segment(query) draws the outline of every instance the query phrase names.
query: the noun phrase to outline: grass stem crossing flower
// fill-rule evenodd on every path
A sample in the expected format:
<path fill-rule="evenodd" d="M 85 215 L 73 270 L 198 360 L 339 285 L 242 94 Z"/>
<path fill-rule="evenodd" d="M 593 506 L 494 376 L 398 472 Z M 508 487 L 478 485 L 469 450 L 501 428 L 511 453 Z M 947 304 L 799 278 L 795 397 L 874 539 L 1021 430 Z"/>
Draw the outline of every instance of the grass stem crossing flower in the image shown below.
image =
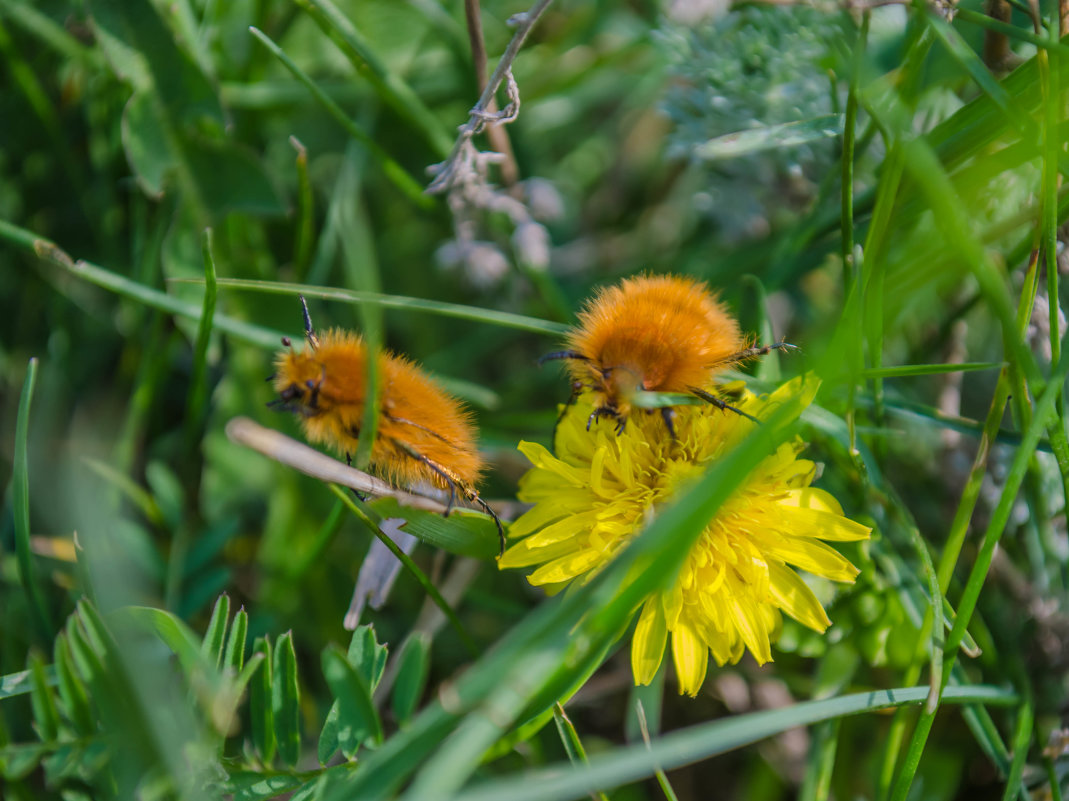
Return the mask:
<path fill-rule="evenodd" d="M 746 476 L 701 533 L 674 580 L 644 600 L 632 641 L 631 660 L 636 684 L 649 684 L 660 667 L 669 639 L 681 693 L 695 695 L 705 679 L 710 651 L 717 664 L 736 663 L 747 649 L 760 664 L 772 660 L 771 645 L 779 634 L 783 612 L 812 629 L 822 632 L 831 624 L 816 595 L 795 569 L 840 582 L 852 582 L 859 571 L 827 542 L 866 539 L 871 530 L 845 517 L 839 503 L 826 491 L 810 486 L 817 473 L 814 462 L 800 458 L 803 442 L 783 443 Z M 564 410 L 555 435 L 555 455 L 536 443 L 522 442 L 519 447 L 534 466 L 521 480 L 519 498 L 535 505 L 510 527 L 510 537 L 517 540 L 499 561 L 502 568 L 536 567 L 528 578 L 531 584 L 555 588 L 591 577 L 620 552 L 677 493 L 733 448 L 757 425 L 746 417 L 707 406 L 679 406 L 674 409 L 674 440 L 658 413 L 633 414 L 619 434 L 613 421 L 597 419 L 586 429 L 595 401 L 588 393 Z M 763 398 L 746 391 L 734 406 L 760 420 L 783 398 L 806 391 L 800 378 Z"/>

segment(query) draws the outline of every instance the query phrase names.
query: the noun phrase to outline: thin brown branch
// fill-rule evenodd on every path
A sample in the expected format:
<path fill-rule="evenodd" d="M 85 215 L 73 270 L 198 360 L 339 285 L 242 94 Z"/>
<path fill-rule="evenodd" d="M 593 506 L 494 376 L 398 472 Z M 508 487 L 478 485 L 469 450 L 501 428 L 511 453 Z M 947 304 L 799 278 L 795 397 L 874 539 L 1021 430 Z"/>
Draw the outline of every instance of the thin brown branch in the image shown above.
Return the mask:
<path fill-rule="evenodd" d="M 487 83 L 487 68 L 488 62 L 481 20 L 480 0 L 464 0 L 465 14 L 475 74 L 480 94 L 485 91 Z M 518 181 L 519 175 L 518 167 L 507 131 L 503 126 L 491 122 L 486 131 L 488 140 L 492 149 L 505 157 L 499 165 L 502 182 L 507 187 L 511 187 Z M 489 114 L 496 114 L 498 110 L 496 100 L 492 99 L 487 109 Z"/>
<path fill-rule="evenodd" d="M 450 156 L 435 168 L 436 177 L 426 191 L 431 194 L 447 191 L 454 185 L 458 171 L 466 172 L 476 158 L 471 140 L 489 124 L 504 124 L 514 120 L 519 110 L 519 92 L 511 72 L 513 64 L 525 40 L 552 0 L 537 0 L 527 12 L 515 15 L 509 21 L 517 28 L 497 66 L 487 82 L 477 103 L 470 111 L 468 121 L 459 128 L 459 135 Z M 503 111 L 496 113 L 490 111 L 496 92 L 504 82 L 507 86 L 509 102 Z"/>

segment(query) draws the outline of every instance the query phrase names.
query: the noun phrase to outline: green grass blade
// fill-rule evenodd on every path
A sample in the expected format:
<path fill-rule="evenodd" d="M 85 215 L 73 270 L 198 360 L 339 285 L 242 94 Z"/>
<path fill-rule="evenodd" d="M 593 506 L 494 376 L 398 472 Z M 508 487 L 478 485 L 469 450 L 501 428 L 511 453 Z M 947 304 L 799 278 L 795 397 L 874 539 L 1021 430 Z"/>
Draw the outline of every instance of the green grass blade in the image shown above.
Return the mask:
<path fill-rule="evenodd" d="M 190 385 L 187 401 L 187 415 L 186 419 L 187 441 L 192 444 L 199 442 L 198 430 L 204 418 L 207 404 L 207 357 L 210 343 L 217 298 L 216 271 L 212 249 L 213 234 L 211 228 L 207 228 L 204 233 L 202 249 L 205 278 L 205 290 L 193 355 Z"/>
<path fill-rule="evenodd" d="M 140 302 L 149 307 L 193 320 L 200 321 L 203 307 L 181 301 L 165 293 L 98 266 L 85 261 L 75 261 L 57 245 L 26 230 L 0 220 L 0 240 L 5 240 L 34 253 L 43 260 L 93 284 L 119 295 Z M 215 327 L 237 339 L 262 347 L 277 348 L 283 333 L 220 315 L 215 316 Z"/>
<path fill-rule="evenodd" d="M 360 33 L 352 22 L 329 0 L 296 0 L 297 4 L 306 11 L 318 25 L 344 53 L 358 73 L 369 81 L 383 100 L 397 113 L 414 127 L 432 147 L 438 157 L 443 158 L 448 156 L 453 146 L 453 139 L 443 125 L 425 105 L 419 97 L 399 75 L 389 70 L 373 50 L 369 41 Z"/>
<path fill-rule="evenodd" d="M 651 776 L 658 765 L 667 770 L 714 756 L 770 737 L 794 727 L 812 725 L 816 722 L 922 702 L 928 694 L 927 686 L 857 693 L 824 700 L 803 702 L 784 708 L 739 715 L 667 734 L 646 747 L 640 744 L 618 749 L 607 755 L 592 757 L 588 765 L 574 768 L 566 764 L 525 772 L 521 778 L 491 780 L 447 798 L 460 801 L 496 801 L 505 797 L 512 801 L 561 801 L 581 798 L 599 787 L 617 786 Z M 1017 697 L 1014 693 L 994 687 L 973 686 L 947 689 L 943 697 L 946 703 L 980 703 L 1006 705 L 1014 703 Z"/>
<path fill-rule="evenodd" d="M 335 495 L 398 559 L 417 581 L 431 599 L 441 610 L 457 633 L 461 641 L 472 656 L 478 656 L 480 651 L 452 608 L 432 582 L 404 551 L 400 549 L 392 539 L 380 530 L 382 519 L 370 509 L 366 511 L 355 504 L 346 491 L 336 485 L 330 484 L 330 489 Z"/>
<path fill-rule="evenodd" d="M 219 279 L 218 284 L 220 288 L 293 295 L 302 294 L 307 298 L 316 298 L 353 303 L 375 304 L 384 308 L 401 309 L 502 326 L 557 337 L 569 331 L 567 325 L 511 313 L 420 298 L 355 291 L 346 289 L 246 279 Z M 200 279 L 183 279 L 175 282 L 197 283 Z"/>
<path fill-rule="evenodd" d="M 411 177 L 397 161 L 391 156 L 365 131 L 354 122 L 271 38 L 255 27 L 250 27 L 250 32 L 258 40 L 303 84 L 320 104 L 342 127 L 352 137 L 363 144 L 380 164 L 385 175 L 408 199 L 421 208 L 430 208 L 435 205 L 434 201 L 423 193 L 423 187 Z"/>
<path fill-rule="evenodd" d="M 28 600 L 36 633 L 42 644 L 51 641 L 54 631 L 44 592 L 34 563 L 31 546 L 28 455 L 29 421 L 38 364 L 36 358 L 30 358 L 19 403 L 15 429 L 14 460 L 12 471 L 12 488 L 16 551 L 19 579 Z"/>
<path fill-rule="evenodd" d="M 1013 758 L 1002 797 L 1003 801 L 1010 801 L 1017 796 L 1021 786 L 1021 781 L 1034 731 L 1034 707 L 1031 697 L 1026 697 L 1018 712 L 1013 742 Z"/>
<path fill-rule="evenodd" d="M 865 378 L 908 377 L 992 370 L 1001 368 L 1005 363 L 999 362 L 977 362 L 969 363 L 930 364 L 916 365 L 900 365 L 891 367 L 871 368 L 863 370 L 860 375 Z"/>

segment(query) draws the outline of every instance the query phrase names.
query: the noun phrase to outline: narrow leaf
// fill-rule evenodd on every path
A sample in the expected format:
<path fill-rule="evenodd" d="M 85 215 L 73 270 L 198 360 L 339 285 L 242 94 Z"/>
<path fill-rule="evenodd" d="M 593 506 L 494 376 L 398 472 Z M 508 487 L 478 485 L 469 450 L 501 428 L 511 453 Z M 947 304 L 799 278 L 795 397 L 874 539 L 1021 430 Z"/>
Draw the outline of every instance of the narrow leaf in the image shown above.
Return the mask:
<path fill-rule="evenodd" d="M 224 593 L 220 595 L 215 604 L 208 628 L 201 646 L 201 654 L 209 664 L 219 667 L 221 663 L 229 618 L 230 602 L 228 595 Z"/>
<path fill-rule="evenodd" d="M 274 729 L 280 757 L 290 766 L 295 765 L 300 755 L 299 702 L 296 657 L 291 632 L 286 632 L 279 639 L 275 646 L 271 688 L 271 705 L 274 718 Z"/>
<path fill-rule="evenodd" d="M 264 764 L 269 766 L 274 758 L 276 747 L 272 701 L 272 673 L 273 667 L 271 642 L 267 637 L 258 637 L 253 644 L 253 654 L 262 656 L 262 663 L 252 677 L 250 685 L 250 714 L 253 742 Z"/>
<path fill-rule="evenodd" d="M 30 541 L 30 529 L 28 457 L 29 418 L 37 370 L 37 358 L 30 358 L 18 407 L 15 432 L 14 462 L 12 472 L 12 487 L 16 553 L 19 577 L 27 597 L 37 632 L 42 642 L 51 641 L 53 630 L 44 595 L 32 556 Z"/>
<path fill-rule="evenodd" d="M 401 723 L 407 722 L 415 711 L 426 687 L 430 661 L 430 640 L 426 632 L 414 632 L 413 636 L 407 639 L 398 657 L 398 670 L 392 693 L 392 708 L 397 719 Z"/>
<path fill-rule="evenodd" d="M 227 642 L 224 659 L 225 667 L 232 668 L 235 672 L 241 673 L 244 662 L 244 655 L 247 636 L 248 616 L 243 606 L 235 615 Z"/>
<path fill-rule="evenodd" d="M 338 703 L 338 735 L 339 745 L 346 756 L 352 758 L 363 741 L 369 737 L 379 744 L 383 738 L 381 722 L 373 703 L 370 686 L 363 675 L 355 669 L 338 647 L 331 645 L 323 651 L 322 660 L 324 675 Z"/>
<path fill-rule="evenodd" d="M 28 660 L 28 668 L 32 685 L 31 698 L 31 704 L 34 721 L 39 738 L 46 743 L 53 742 L 57 739 L 59 731 L 59 715 L 54 694 L 46 678 L 44 662 L 39 653 L 35 650 L 30 653 Z"/>
<path fill-rule="evenodd" d="M 53 659 L 58 681 L 58 687 L 65 714 L 72 724 L 75 734 L 79 736 L 86 736 L 95 731 L 87 689 L 84 683 L 76 674 L 68 639 L 65 634 L 59 634 L 54 643 Z"/>

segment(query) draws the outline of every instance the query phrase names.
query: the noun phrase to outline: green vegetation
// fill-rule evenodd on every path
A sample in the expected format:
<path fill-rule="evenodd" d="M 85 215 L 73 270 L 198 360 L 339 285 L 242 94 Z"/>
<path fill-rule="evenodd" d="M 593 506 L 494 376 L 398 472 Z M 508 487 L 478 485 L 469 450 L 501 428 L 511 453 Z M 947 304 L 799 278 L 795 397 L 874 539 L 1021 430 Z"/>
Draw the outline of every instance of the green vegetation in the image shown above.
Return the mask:
<path fill-rule="evenodd" d="M 1069 52 L 1056 3 L 785 5 L 532 0 L 528 18 L 523 1 L 469 0 L 0 0 L 0 595 L 0 795 L 6 799 L 577 799 L 1062 799 L 1069 769 L 1065 715 L 1069 658 L 1069 453 L 1064 386 L 1069 368 L 1060 295 L 1069 167 Z M 274 351 L 304 333 L 297 293 L 307 296 L 317 327 L 345 326 L 417 361 L 473 408 L 489 469 L 479 491 L 507 520 L 516 519 L 521 439 L 548 445 L 569 383 L 554 362 L 539 368 L 594 288 L 643 271 L 697 275 L 718 290 L 757 341 L 796 343 L 728 375 L 763 393 L 807 371 L 821 380 L 812 406 L 785 405 L 662 511 L 615 561 L 589 581 L 550 597 L 494 563 L 497 530 L 483 513 L 410 511 L 392 498 L 361 500 L 227 437 L 239 416 L 299 438 L 297 420 L 267 409 Z M 853 585 L 811 582 L 834 624 L 823 636 L 785 619 L 770 664 L 713 665 L 697 698 L 681 697 L 670 659 L 648 687 L 634 687 L 627 652 L 638 604 L 673 580 L 696 534 L 769 450 L 797 435 L 849 517 L 873 528 L 872 540 L 835 544 L 862 571 Z M 390 572 L 381 542 L 399 515 L 417 545 L 390 544 L 404 563 L 390 592 L 346 613 L 357 577 Z M 488 131 L 472 111 L 490 76 L 497 108 L 516 120 Z M 354 464 L 367 464 L 376 417 L 371 410 Z M 472 45 L 464 8 L 478 12 L 486 51 Z M 514 36 L 514 87 L 496 65 Z M 635 408 L 693 400 L 646 392 Z"/>

